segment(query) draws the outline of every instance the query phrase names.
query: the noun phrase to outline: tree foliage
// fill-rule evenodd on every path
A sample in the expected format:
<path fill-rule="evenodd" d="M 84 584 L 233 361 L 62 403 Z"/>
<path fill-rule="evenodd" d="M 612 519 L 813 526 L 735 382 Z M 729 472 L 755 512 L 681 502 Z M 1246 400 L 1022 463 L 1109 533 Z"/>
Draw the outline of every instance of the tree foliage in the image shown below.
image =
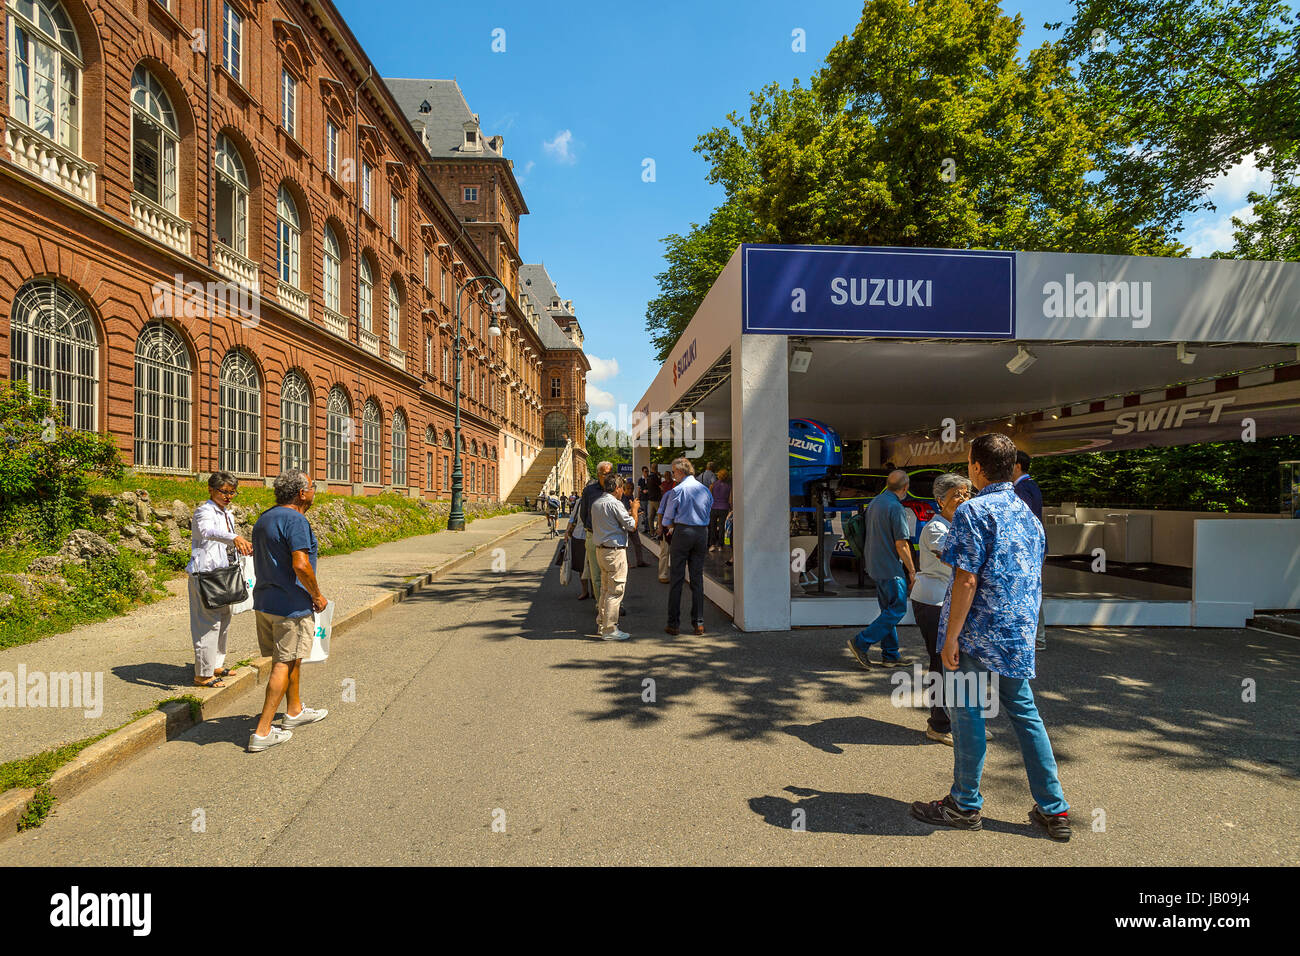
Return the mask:
<path fill-rule="evenodd" d="M 1120 135 L 1115 120 L 1095 106 L 1070 71 L 1063 50 L 1049 43 L 1018 57 L 1023 21 L 1003 15 L 996 0 L 868 0 L 855 30 L 835 46 L 810 84 L 770 85 L 752 95 L 749 110 L 701 136 L 696 149 L 710 164 L 709 180 L 723 187 L 725 199 L 704 224 L 666 240 L 666 270 L 657 277 L 661 291 L 647 309 L 647 326 L 663 361 L 739 242 L 749 241 L 1177 255 L 1184 251 L 1162 227 L 1145 223 L 1142 212 L 1120 202 L 1095 172 Z"/>
<path fill-rule="evenodd" d="M 1138 210 L 1143 220 L 1167 228 L 1193 208 L 1214 208 L 1206 192 L 1212 181 L 1240 161 L 1253 155 L 1257 164 L 1284 181 L 1295 168 L 1300 134 L 1300 26 L 1286 0 L 1073 0 L 1076 12 L 1057 45 L 1063 57 L 1076 60 L 1078 75 L 1098 112 L 1111 118 L 1108 150 L 1100 157 L 1100 167 L 1117 201 Z"/>
<path fill-rule="evenodd" d="M 119 478 L 123 470 L 116 446 L 111 437 L 72 429 L 62 424 L 62 414 L 47 398 L 32 394 L 24 382 L 1 382 L 0 387 L 0 489 L 0 522 L 6 537 L 23 537 L 42 544 L 56 545 L 70 531 L 89 517 L 88 477 L 93 474 Z"/>

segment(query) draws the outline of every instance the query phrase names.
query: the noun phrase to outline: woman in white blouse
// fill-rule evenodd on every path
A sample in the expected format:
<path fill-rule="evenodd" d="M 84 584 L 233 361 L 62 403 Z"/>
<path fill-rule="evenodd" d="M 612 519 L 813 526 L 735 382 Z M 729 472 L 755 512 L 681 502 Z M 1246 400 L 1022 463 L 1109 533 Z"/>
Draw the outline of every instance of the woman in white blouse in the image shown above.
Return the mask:
<path fill-rule="evenodd" d="M 924 639 L 929 656 L 929 670 L 943 676 L 943 666 L 940 655 L 942 645 L 938 633 L 940 613 L 953 577 L 953 568 L 940 559 L 955 510 L 971 496 L 971 482 L 960 475 L 945 473 L 934 480 L 933 495 L 939 510 L 921 529 L 919 547 L 919 569 L 910 594 L 914 617 Z M 932 707 L 925 734 L 930 739 L 952 746 L 949 717 L 940 700 Z"/>
<path fill-rule="evenodd" d="M 186 570 L 189 575 L 189 599 L 191 632 L 195 653 L 195 685 L 206 687 L 224 687 L 224 678 L 233 672 L 224 666 L 232 612 L 230 606 L 213 609 L 204 607 L 194 574 L 221 568 L 231 563 L 231 550 L 245 556 L 252 553 L 251 542 L 236 533 L 234 520 L 229 509 L 238 489 L 238 479 L 228 472 L 219 471 L 212 474 L 208 481 L 210 498 L 195 509 L 191 526 L 192 558 Z"/>

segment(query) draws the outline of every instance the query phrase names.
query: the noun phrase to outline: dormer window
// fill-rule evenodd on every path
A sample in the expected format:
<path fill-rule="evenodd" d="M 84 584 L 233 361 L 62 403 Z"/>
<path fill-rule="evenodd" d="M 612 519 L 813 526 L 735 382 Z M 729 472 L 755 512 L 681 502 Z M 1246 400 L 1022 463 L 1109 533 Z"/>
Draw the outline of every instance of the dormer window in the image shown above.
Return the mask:
<path fill-rule="evenodd" d="M 431 104 L 427 100 L 423 100 L 419 107 L 418 112 L 422 114 L 427 114 L 431 112 Z"/>
<path fill-rule="evenodd" d="M 463 125 L 464 137 L 462 148 L 463 151 L 474 152 L 482 152 L 482 144 L 478 125 L 477 116 L 474 119 L 466 121 Z"/>

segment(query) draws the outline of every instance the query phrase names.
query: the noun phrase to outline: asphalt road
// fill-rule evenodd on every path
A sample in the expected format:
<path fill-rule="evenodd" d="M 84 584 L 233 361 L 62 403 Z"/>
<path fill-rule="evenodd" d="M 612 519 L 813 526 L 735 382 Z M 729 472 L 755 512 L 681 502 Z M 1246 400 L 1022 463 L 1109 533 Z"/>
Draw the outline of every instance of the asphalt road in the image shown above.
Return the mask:
<path fill-rule="evenodd" d="M 1040 864 L 1300 864 L 1300 754 L 1293 708 L 1300 695 L 1300 642 L 1242 631 L 1051 629 L 1035 690 L 1055 748 L 1077 831 L 1066 846 L 1045 839 L 1026 820 L 1032 801 L 1007 719 L 997 718 L 986 767 L 984 832 L 935 831 L 907 816 L 911 800 L 941 798 L 951 781 L 952 750 L 923 738 L 924 712 L 892 706 L 889 672 L 857 670 L 844 647 L 848 629 L 742 635 L 709 606 L 706 636 L 663 634 L 665 592 L 652 567 L 630 571 L 626 644 L 594 640 L 594 607 L 560 586 L 545 531 L 529 530 L 506 542 L 507 571 L 494 573 L 490 554 L 339 641 L 329 662 L 305 666 L 304 699 L 331 710 L 326 721 L 297 730 L 291 742 L 256 756 L 243 752 L 261 694 L 247 696 L 247 715 L 202 724 L 57 808 L 44 826 L 0 844 L 0 864 L 827 864 L 831 865 Z M 1241 700 L 1244 678 L 1255 681 L 1255 702 Z M 904 651 L 915 651 L 920 637 L 905 628 Z M 342 700 L 346 681 L 355 687 L 355 703 Z"/>

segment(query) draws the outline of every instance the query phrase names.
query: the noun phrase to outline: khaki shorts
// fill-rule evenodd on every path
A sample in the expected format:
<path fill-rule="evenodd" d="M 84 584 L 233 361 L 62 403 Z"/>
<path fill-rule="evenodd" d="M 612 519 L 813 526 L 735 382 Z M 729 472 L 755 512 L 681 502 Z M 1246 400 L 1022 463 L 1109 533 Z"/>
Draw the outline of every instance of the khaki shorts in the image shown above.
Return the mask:
<path fill-rule="evenodd" d="M 314 633 L 314 616 L 309 614 L 303 617 L 293 618 L 274 615 L 255 610 L 259 649 L 263 656 L 271 657 L 274 663 L 287 663 L 310 656 Z"/>

